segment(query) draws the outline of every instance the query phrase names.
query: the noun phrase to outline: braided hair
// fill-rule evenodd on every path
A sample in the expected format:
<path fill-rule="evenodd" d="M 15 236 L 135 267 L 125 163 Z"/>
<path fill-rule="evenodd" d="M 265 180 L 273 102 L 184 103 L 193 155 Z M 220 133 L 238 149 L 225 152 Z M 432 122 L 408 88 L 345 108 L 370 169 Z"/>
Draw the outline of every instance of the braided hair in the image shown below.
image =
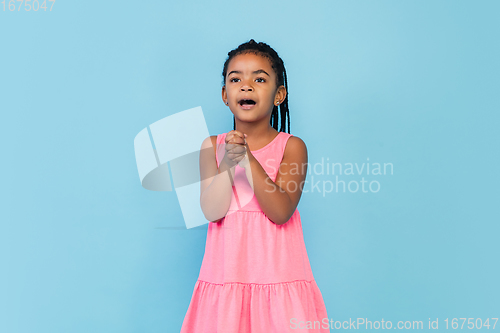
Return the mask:
<path fill-rule="evenodd" d="M 288 133 L 290 133 L 290 118 L 288 106 L 288 89 L 286 72 L 283 61 L 279 56 L 276 51 L 267 44 L 262 42 L 257 43 L 253 38 L 251 40 L 240 45 L 228 53 L 228 57 L 225 61 L 222 74 L 223 80 L 223 85 L 224 87 L 229 61 L 237 55 L 247 53 L 251 53 L 262 56 L 270 60 L 271 65 L 277 76 L 277 87 L 284 85 L 287 92 L 285 99 L 279 106 L 274 105 L 270 120 L 270 124 L 274 129 L 280 132 L 286 132 L 286 123 L 288 126 Z M 281 116 L 280 129 L 278 130 L 278 114 Z M 235 119 L 233 115 L 233 130 L 235 130 Z"/>

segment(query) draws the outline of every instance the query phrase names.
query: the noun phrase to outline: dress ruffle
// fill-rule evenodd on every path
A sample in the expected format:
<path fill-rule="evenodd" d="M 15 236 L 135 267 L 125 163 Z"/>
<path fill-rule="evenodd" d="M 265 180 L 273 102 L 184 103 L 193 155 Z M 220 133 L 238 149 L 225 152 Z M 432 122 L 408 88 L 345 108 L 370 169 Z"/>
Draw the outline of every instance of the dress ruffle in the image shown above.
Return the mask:
<path fill-rule="evenodd" d="M 254 284 L 234 282 L 219 284 L 198 280 L 195 285 L 192 297 L 191 306 L 186 315 L 185 324 L 182 332 L 205 333 L 248 333 L 329 332 L 328 325 L 328 319 L 321 293 L 315 281 L 297 281 L 268 284 Z"/>

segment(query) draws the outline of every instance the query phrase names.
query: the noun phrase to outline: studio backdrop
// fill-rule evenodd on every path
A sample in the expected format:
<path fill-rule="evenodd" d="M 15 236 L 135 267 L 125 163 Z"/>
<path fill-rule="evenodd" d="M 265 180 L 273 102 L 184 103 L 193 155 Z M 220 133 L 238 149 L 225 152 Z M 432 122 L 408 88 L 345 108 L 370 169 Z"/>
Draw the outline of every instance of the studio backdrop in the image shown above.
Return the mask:
<path fill-rule="evenodd" d="M 332 331 L 395 329 L 433 331 L 500 331 L 499 243 L 498 202 L 500 54 L 500 2 L 455 0 L 276 1 L 19 1 L 5 0 L 0 6 L 1 49 L 0 58 L 1 162 L 2 182 L 0 249 L 0 332 L 74 333 L 101 332 L 180 332 L 203 259 L 208 222 L 199 219 L 185 203 L 193 192 L 174 183 L 197 186 L 196 179 L 177 175 L 195 175 L 198 138 L 232 131 L 234 117 L 221 98 L 223 64 L 229 51 L 251 39 L 271 45 L 283 59 L 287 70 L 291 134 L 306 142 L 309 166 L 299 208 L 308 257 L 327 309 Z M 168 136 L 167 127 L 177 131 L 175 143 Z M 161 121 L 175 115 L 179 118 L 168 126 Z M 180 116 L 187 110 L 198 110 L 187 119 Z M 163 147 L 183 147 L 167 154 Z"/>

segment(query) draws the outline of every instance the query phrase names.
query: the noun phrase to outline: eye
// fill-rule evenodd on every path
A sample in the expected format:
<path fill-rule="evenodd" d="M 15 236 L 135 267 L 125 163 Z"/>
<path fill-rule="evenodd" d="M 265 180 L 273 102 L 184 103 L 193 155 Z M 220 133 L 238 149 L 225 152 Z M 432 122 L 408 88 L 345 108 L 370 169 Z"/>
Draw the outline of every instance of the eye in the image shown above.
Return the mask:
<path fill-rule="evenodd" d="M 255 80 L 263 80 L 261 81 L 259 82 L 266 82 L 264 78 L 258 78 Z"/>
<path fill-rule="evenodd" d="M 233 80 L 238 80 L 240 79 L 234 77 L 230 79 L 230 82 L 236 82 Z"/>

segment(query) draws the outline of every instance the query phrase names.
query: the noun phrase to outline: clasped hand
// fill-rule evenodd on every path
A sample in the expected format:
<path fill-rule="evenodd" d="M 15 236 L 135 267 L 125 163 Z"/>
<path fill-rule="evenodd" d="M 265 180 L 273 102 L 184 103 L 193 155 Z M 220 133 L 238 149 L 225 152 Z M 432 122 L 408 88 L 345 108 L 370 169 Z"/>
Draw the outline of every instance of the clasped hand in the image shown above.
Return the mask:
<path fill-rule="evenodd" d="M 240 165 L 241 167 L 245 168 L 249 165 L 249 161 L 248 154 L 246 154 L 250 152 L 246 139 L 247 135 L 241 132 L 242 131 L 232 130 L 226 134 L 225 141 L 225 150 L 226 150 L 224 158 L 226 158 L 229 165 L 232 167 L 236 165 Z"/>

